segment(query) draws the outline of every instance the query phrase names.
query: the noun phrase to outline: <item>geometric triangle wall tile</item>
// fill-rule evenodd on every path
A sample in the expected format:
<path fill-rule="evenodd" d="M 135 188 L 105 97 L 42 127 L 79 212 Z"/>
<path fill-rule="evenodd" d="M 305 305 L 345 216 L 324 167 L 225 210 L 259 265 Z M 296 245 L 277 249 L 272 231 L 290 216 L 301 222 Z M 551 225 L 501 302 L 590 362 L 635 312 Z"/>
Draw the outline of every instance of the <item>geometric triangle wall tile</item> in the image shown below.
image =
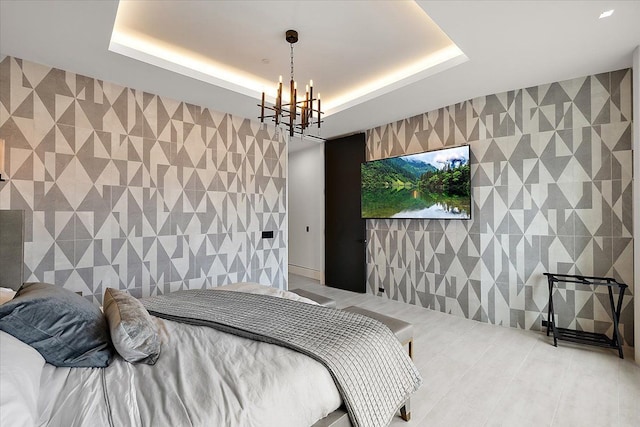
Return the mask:
<path fill-rule="evenodd" d="M 631 69 L 617 71 L 477 98 L 368 130 L 366 136 L 366 155 L 368 160 L 441 148 L 451 145 L 470 144 L 471 150 L 473 217 L 462 227 L 443 226 L 437 220 L 367 220 L 367 287 L 373 294 L 379 282 L 391 287 L 389 294 L 411 299 L 408 295 L 417 292 L 416 304 L 486 322 L 539 330 L 547 308 L 546 282 L 541 273 L 546 271 L 596 275 L 612 275 L 626 280 L 632 290 L 631 219 L 633 196 L 631 190 Z M 561 323 L 593 331 L 611 329 L 610 317 L 591 307 L 592 295 L 571 291 L 561 305 Z M 483 291 L 475 307 L 469 307 L 468 292 L 443 295 L 444 289 L 453 290 L 453 280 L 464 282 L 478 274 Z M 631 315 L 620 321 L 625 343 L 632 344 Z M 404 279 L 387 280 L 385 273 L 390 266 L 406 270 Z M 480 246 L 473 255 L 464 243 L 478 233 Z M 400 224 L 414 230 L 411 234 L 390 234 L 387 230 Z M 442 277 L 449 288 L 432 279 L 422 282 L 418 277 Z M 431 233 L 440 226 L 439 234 Z M 437 292 L 433 299 L 428 292 Z M 626 155 L 616 156 L 616 150 Z"/>
<path fill-rule="evenodd" d="M 262 255 L 286 248 L 286 241 L 278 239 L 267 249 L 248 245 L 247 232 L 256 235 L 264 228 L 258 213 L 268 206 L 268 211 L 279 215 L 269 217 L 269 226 L 277 230 L 286 230 L 286 153 L 284 136 L 274 128 L 180 102 L 7 56 L 0 63 L 0 69 L 7 80 L 0 94 L 0 137 L 7 140 L 9 182 L 0 186 L 0 209 L 25 209 L 28 220 L 25 272 L 34 280 L 47 281 L 83 292 L 100 301 L 105 286 L 121 287 L 141 296 L 173 289 L 218 285 L 241 276 L 282 289 L 286 288 L 286 252 L 268 256 Z M 196 269 L 197 251 L 188 250 L 189 240 L 200 241 L 211 231 L 220 233 L 222 245 L 214 251 L 216 261 L 208 261 L 209 268 Z M 268 184 L 260 190 L 261 198 L 249 200 L 243 196 L 256 177 L 258 169 Z M 210 203 L 211 197 L 222 191 L 228 198 Z M 224 178 L 215 185 L 211 182 L 220 171 L 223 165 Z M 247 147 L 266 147 L 247 156 Z M 252 256 L 251 274 L 237 272 L 249 269 L 247 260 Z M 269 154 L 269 162 L 265 164 L 264 152 Z M 216 165 L 215 158 L 226 159 Z M 236 197 L 244 198 L 241 207 Z"/>

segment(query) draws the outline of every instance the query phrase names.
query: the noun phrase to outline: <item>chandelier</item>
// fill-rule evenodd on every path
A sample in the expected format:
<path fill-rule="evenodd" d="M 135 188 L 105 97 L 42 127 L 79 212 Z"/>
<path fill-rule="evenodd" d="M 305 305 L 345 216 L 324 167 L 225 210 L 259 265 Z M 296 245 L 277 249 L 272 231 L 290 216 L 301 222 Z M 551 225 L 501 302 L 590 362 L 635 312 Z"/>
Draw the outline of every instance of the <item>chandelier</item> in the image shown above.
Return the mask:
<path fill-rule="evenodd" d="M 265 101 L 265 92 L 262 92 L 262 99 L 259 105 L 261 109 L 260 119 L 262 124 L 266 118 L 271 118 L 277 126 L 281 124 L 285 126 L 289 129 L 289 135 L 302 134 L 309 126 L 316 125 L 319 129 L 322 121 L 320 116 L 324 113 L 321 110 L 320 95 L 314 98 L 313 89 L 314 91 L 312 79 L 307 86 L 304 94 L 304 98 L 299 100 L 297 93 L 297 84 L 294 79 L 294 45 L 298 40 L 298 33 L 294 30 L 287 30 L 285 39 L 290 45 L 290 77 L 289 102 L 283 102 L 283 89 L 282 76 L 280 76 L 277 88 L 277 94 L 274 106 L 267 105 Z"/>

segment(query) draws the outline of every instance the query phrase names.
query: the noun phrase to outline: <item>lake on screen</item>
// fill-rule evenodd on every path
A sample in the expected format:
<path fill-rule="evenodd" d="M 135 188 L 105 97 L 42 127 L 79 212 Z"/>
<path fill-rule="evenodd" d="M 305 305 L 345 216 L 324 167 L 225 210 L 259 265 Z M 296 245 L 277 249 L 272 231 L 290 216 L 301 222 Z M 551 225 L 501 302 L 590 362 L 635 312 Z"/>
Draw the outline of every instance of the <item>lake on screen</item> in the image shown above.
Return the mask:
<path fill-rule="evenodd" d="M 362 198 L 362 217 L 367 218 L 420 218 L 443 219 L 470 219 L 470 197 L 449 196 L 431 193 L 424 193 L 416 189 L 363 189 Z"/>

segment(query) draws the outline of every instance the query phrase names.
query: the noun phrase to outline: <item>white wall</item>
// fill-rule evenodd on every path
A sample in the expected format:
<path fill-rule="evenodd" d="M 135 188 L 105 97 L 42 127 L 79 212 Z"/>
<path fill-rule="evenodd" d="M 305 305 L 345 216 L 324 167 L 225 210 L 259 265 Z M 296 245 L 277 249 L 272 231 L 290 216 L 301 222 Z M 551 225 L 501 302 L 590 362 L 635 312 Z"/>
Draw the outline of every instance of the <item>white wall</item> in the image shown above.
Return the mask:
<path fill-rule="evenodd" d="M 324 262 L 324 143 L 313 143 L 304 148 L 289 153 L 289 169 L 288 173 L 289 197 L 289 272 L 319 279 L 323 282 Z M 310 231 L 305 231 L 308 226 Z"/>
<path fill-rule="evenodd" d="M 634 222 L 633 228 L 634 240 L 634 335 L 635 357 L 636 363 L 640 364 L 640 45 L 634 50 L 632 69 L 633 67 L 633 131 L 634 163 L 633 172 Z"/>

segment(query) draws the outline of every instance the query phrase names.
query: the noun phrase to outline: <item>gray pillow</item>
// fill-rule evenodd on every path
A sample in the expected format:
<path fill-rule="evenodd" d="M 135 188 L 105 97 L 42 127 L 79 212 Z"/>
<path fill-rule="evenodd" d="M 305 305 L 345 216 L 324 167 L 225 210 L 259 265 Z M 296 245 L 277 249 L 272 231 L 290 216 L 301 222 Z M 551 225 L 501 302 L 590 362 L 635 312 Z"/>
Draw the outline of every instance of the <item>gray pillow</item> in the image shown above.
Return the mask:
<path fill-rule="evenodd" d="M 131 363 L 140 363 L 155 364 L 160 354 L 161 344 L 155 323 L 141 302 L 125 292 L 110 288 L 105 291 L 103 309 L 108 322 L 113 344 L 119 354 L 127 361 Z"/>
<path fill-rule="evenodd" d="M 55 366 L 66 367 L 107 367 L 114 350 L 110 343 L 106 321 L 99 307 L 73 292 L 58 286 L 44 283 L 24 283 L 12 300 L 0 306 L 0 329 L 35 348 L 47 362 Z"/>

